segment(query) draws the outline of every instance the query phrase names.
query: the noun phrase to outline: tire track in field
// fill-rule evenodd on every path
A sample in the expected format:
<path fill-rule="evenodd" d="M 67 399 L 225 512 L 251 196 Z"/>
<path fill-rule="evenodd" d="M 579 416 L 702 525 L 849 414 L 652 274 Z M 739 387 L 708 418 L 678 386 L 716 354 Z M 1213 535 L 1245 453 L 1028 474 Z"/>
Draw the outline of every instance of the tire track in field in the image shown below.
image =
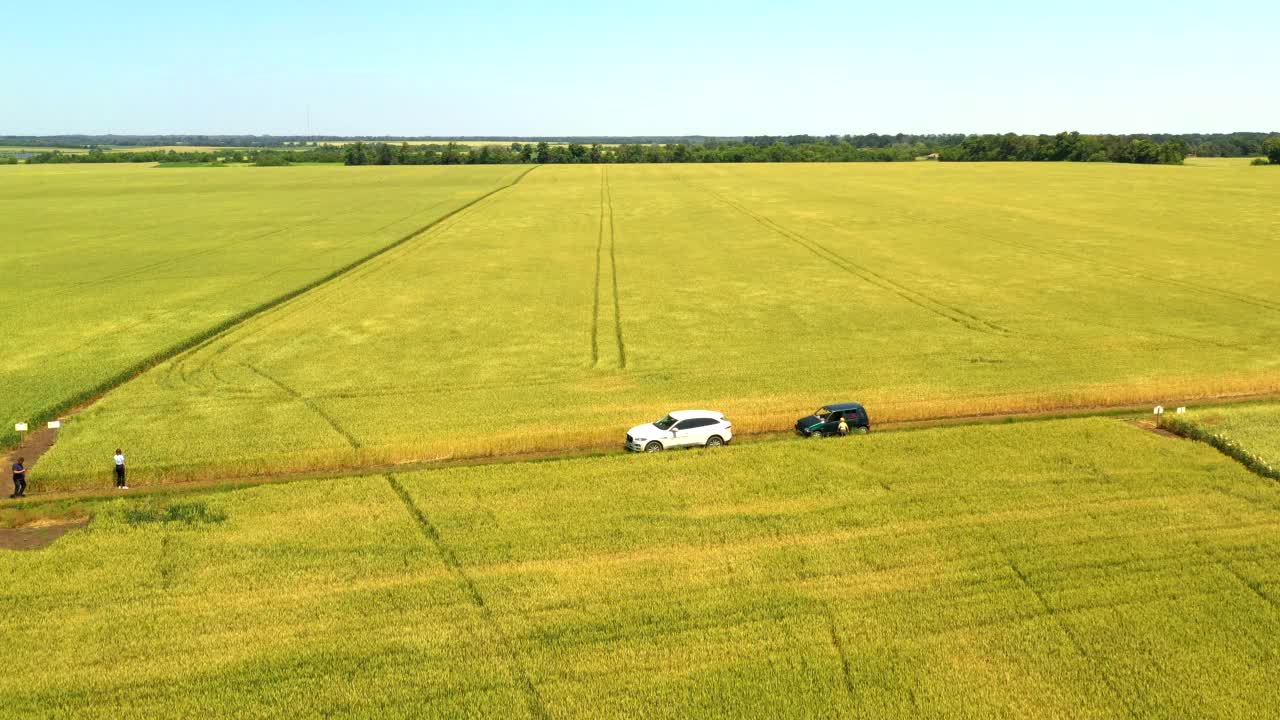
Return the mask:
<path fill-rule="evenodd" d="M 241 363 L 244 367 L 263 378 L 277 387 L 293 398 L 299 401 L 321 418 L 354 449 L 358 450 L 361 446 L 360 442 L 338 423 L 336 419 L 316 403 L 295 389 L 254 366 L 246 363 Z"/>
<path fill-rule="evenodd" d="M 445 565 L 458 581 L 469 601 L 476 609 L 497 638 L 498 652 L 507 662 L 509 671 L 515 684 L 524 696 L 527 708 L 532 716 L 540 720 L 550 718 L 541 697 L 529 674 L 519 651 L 497 620 L 479 588 L 449 545 L 443 539 L 428 517 L 414 501 L 402 484 L 391 473 L 384 475 L 394 493 L 398 496 L 426 539 L 430 542 Z"/>
<path fill-rule="evenodd" d="M 1082 325 L 1101 327 L 1133 334 L 1137 333 L 1157 336 L 1186 343 L 1193 343 L 1230 350 L 1250 349 L 1249 346 L 1227 343 L 1180 334 L 1167 332 L 1147 327 L 1141 328 L 1132 328 L 1105 322 L 1091 318 L 1087 319 L 1050 314 L 1044 314 L 1055 321 L 1066 322 L 1072 322 Z"/>
<path fill-rule="evenodd" d="M 856 701 L 856 688 L 853 680 L 851 662 L 846 651 L 844 644 L 840 637 L 835 616 L 833 611 L 828 603 L 824 607 L 831 644 L 839 657 L 842 673 L 842 681 L 846 694 L 850 701 Z"/>
<path fill-rule="evenodd" d="M 1236 301 L 1272 311 L 1280 311 L 1280 302 L 1207 284 L 1177 278 L 1161 277 L 1118 262 L 1109 262 L 1093 257 L 1058 249 L 1051 249 L 1007 238 L 994 236 L 979 229 L 978 234 L 988 240 L 1039 255 L 1047 255 L 1082 265 L 1095 267 L 1119 277 L 1135 278 L 1158 284 L 1174 285 L 1190 291 Z M 980 206 L 997 213 L 1016 214 L 1037 222 L 1047 222 L 1066 227 L 1084 227 L 1091 231 L 1107 230 L 1106 226 L 1100 226 L 1096 223 L 1083 223 L 1053 215 L 1046 216 L 1034 213 L 1025 208 L 978 201 L 971 196 L 964 199 L 967 204 Z M 867 186 L 909 199 L 912 194 L 901 185 L 863 182 Z M 932 217 L 927 213 L 917 213 L 924 222 Z M 966 223 L 966 231 L 976 230 Z"/>
<path fill-rule="evenodd" d="M 290 298 L 291 302 L 282 303 L 261 313 L 262 320 L 250 328 L 236 327 L 209 338 L 177 358 L 166 370 L 167 375 L 177 373 L 185 383 L 190 376 L 208 369 L 227 352 L 246 340 L 267 330 L 273 325 L 304 311 L 316 303 L 323 302 L 336 286 L 326 282 L 323 287 L 317 286 L 303 296 Z M 537 166 L 522 172 L 513 182 L 489 192 L 438 218 L 376 253 L 376 257 L 369 257 L 358 267 L 351 267 L 342 277 L 348 280 L 357 279 L 377 270 L 379 266 L 374 260 L 386 260 L 394 255 L 390 252 L 394 250 L 407 251 L 402 246 L 414 239 L 419 239 L 428 235 L 438 236 L 446 232 L 483 202 L 499 192 L 515 185 Z M 217 343 L 211 352 L 200 355 L 201 351 Z M 188 373 L 186 365 L 196 361 L 196 367 Z"/>
<path fill-rule="evenodd" d="M 602 166 L 601 171 L 599 212 L 599 224 L 595 258 L 593 302 L 591 326 L 591 364 L 593 368 L 598 366 L 599 358 L 599 351 L 598 347 L 600 296 L 601 262 L 604 234 L 605 212 L 605 180 L 604 169 Z"/>
<path fill-rule="evenodd" d="M 698 186 L 678 176 L 683 183 L 710 195 L 722 203 L 742 213 L 772 232 L 802 247 L 821 259 L 852 275 L 874 286 L 897 295 L 903 299 L 933 314 L 977 332 L 1000 336 L 1012 334 L 1009 329 L 939 300 L 884 276 L 837 253 L 821 243 L 783 226 L 708 188 Z"/>
<path fill-rule="evenodd" d="M 173 546 L 174 536 L 166 531 L 162 536 L 157 561 L 157 574 L 159 578 L 161 589 L 167 592 L 172 590 L 175 584 L 175 576 L 177 569 L 177 561 Z"/>
<path fill-rule="evenodd" d="M 1275 610 L 1280 611 L 1280 601 L 1265 590 L 1261 584 L 1249 578 L 1237 570 L 1231 563 L 1229 559 L 1225 559 L 1210 547 L 1203 544 L 1199 538 L 1193 538 L 1192 542 L 1200 552 L 1209 558 L 1215 565 L 1234 577 L 1241 585 L 1262 601 L 1270 606 Z M 1269 647 L 1259 647 L 1270 655 L 1274 656 L 1274 651 Z"/>
<path fill-rule="evenodd" d="M 601 167 L 601 177 L 599 211 L 600 220 L 596 247 L 594 289 L 592 319 L 591 355 L 593 368 L 599 366 L 599 323 L 601 300 L 601 287 L 606 219 L 608 227 L 608 255 L 610 270 L 611 297 L 613 308 L 613 322 L 619 369 L 625 369 L 627 364 L 625 343 L 621 317 L 617 263 L 616 236 L 611 187 L 608 177 L 607 167 Z"/>
<path fill-rule="evenodd" d="M 1120 276 L 1140 279 L 1159 284 L 1174 285 L 1190 291 L 1236 301 L 1272 311 L 1280 311 L 1280 302 L 1263 297 L 1184 279 L 1158 276 L 1122 263 L 1105 261 L 1097 258 L 1058 249 L 1052 249 L 984 233 L 984 237 L 997 243 L 1026 250 L 1034 254 L 1054 256 L 1074 263 L 1096 267 Z M 966 202 L 983 206 L 997 212 L 1013 213 L 1038 221 L 1045 220 L 1044 216 L 1034 214 L 1025 208 L 985 203 L 967 197 Z M 1048 221 L 1061 226 L 1072 225 L 1079 227 L 1081 223 L 1063 219 L 1059 217 L 1049 216 Z M 1097 223 L 1084 223 L 1085 228 L 1096 231 L 1100 228 Z M 891 187 L 895 192 L 902 193 L 902 189 Z"/>
<path fill-rule="evenodd" d="M 126 367 L 111 377 L 87 389 L 29 413 L 30 419 L 37 423 L 43 423 L 75 408 L 83 409 L 92 406 L 113 390 L 136 379 L 149 370 L 170 360 L 181 363 L 203 348 L 230 335 L 245 326 L 249 321 L 281 308 L 290 302 L 324 289 L 335 281 L 359 272 L 374 261 L 491 197 L 518 184 L 530 173 L 541 166 L 535 165 L 520 173 L 509 183 L 493 188 L 427 224 L 399 238 L 313 280 L 236 314 L 154 353 Z M 16 444 L 17 437 L 11 437 L 3 449 L 8 449 Z"/>
<path fill-rule="evenodd" d="M 1068 640 L 1076 652 L 1097 674 L 1109 690 L 1125 709 L 1128 716 L 1136 719 L 1138 715 L 1128 696 L 1121 691 L 1107 672 L 1087 650 L 1077 634 L 1065 620 L 1060 616 L 1059 611 L 1050 604 L 1042 591 L 1032 584 L 1022 570 L 992 534 L 991 539 L 1000 550 L 1006 563 L 1024 589 L 1034 595 L 1047 617 L 1051 619 Z"/>
<path fill-rule="evenodd" d="M 990 241 L 1037 255 L 1054 257 L 1074 263 L 1097 268 L 1116 277 L 1144 280 L 1159 285 L 1172 285 L 1188 291 L 1209 295 L 1246 304 L 1274 312 L 1280 312 L 1280 303 L 1263 298 L 1177 278 L 1161 277 L 1123 265 L 1059 250 L 1049 249 L 1032 244 L 984 233 L 983 236 Z"/>
<path fill-rule="evenodd" d="M 615 333 L 618 352 L 620 369 L 626 369 L 627 363 L 621 316 L 616 253 L 616 235 L 611 186 L 608 177 L 607 167 L 604 167 L 603 174 L 609 221 L 609 250 L 612 279 L 612 293 L 614 310 Z"/>

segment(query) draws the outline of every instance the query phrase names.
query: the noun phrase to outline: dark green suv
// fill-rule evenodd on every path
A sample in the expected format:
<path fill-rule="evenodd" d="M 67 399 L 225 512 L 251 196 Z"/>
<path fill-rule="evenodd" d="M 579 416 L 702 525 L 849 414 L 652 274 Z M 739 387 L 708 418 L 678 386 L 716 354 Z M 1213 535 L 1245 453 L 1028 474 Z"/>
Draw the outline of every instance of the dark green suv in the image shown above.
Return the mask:
<path fill-rule="evenodd" d="M 866 433 L 870 431 L 870 423 L 864 407 L 858 403 L 840 403 L 826 405 L 820 408 L 811 415 L 799 419 L 795 425 L 796 432 L 803 436 L 813 437 L 834 436 L 840 434 L 839 429 L 840 420 L 844 418 L 850 433 Z"/>

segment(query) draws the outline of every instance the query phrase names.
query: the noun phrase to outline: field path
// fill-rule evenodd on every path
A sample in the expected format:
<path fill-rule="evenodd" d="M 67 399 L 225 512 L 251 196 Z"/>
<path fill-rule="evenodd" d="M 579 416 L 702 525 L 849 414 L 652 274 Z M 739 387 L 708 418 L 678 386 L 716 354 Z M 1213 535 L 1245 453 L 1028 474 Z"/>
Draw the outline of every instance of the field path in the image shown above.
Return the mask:
<path fill-rule="evenodd" d="M 267 473 L 222 477 L 216 480 L 201 479 L 134 487 L 132 494 L 178 494 L 222 489 L 226 490 L 270 484 L 315 480 L 329 480 L 470 466 L 554 461 L 619 453 L 618 443 L 606 445 L 571 447 L 556 450 L 392 463 L 373 463 L 319 470 Z M 983 425 L 1013 422 L 1031 422 L 1086 417 L 1113 417 L 1139 432 L 1151 432 L 1132 416 L 1137 413 L 1150 413 L 1150 404 L 1062 407 L 1054 410 L 1020 413 L 940 417 L 875 425 L 875 433 L 897 432 L 958 425 Z M 104 488 L 50 492 L 30 492 L 25 500 L 0 499 L 0 507 L 21 507 L 68 500 L 100 500 L 119 496 Z M 1165 405 L 1197 404 L 1214 406 L 1265 401 L 1280 401 L 1280 396 L 1272 392 L 1207 398 L 1177 399 L 1166 401 Z M 754 434 L 737 434 L 733 444 L 799 441 L 791 431 L 768 431 Z M 848 441 L 832 439 L 824 442 Z M 1182 438 L 1163 436 L 1171 440 Z"/>

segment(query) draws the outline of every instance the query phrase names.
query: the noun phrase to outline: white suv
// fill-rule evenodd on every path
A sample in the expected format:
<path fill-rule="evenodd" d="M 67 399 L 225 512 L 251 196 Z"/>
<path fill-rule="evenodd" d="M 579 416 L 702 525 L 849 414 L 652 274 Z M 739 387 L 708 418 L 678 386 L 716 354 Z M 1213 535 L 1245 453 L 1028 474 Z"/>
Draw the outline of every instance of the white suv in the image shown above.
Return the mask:
<path fill-rule="evenodd" d="M 631 451 L 658 452 L 668 448 L 699 446 L 714 447 L 726 444 L 732 440 L 732 425 L 720 412 L 697 410 L 673 411 L 661 420 L 631 428 L 626 437 L 626 450 Z"/>

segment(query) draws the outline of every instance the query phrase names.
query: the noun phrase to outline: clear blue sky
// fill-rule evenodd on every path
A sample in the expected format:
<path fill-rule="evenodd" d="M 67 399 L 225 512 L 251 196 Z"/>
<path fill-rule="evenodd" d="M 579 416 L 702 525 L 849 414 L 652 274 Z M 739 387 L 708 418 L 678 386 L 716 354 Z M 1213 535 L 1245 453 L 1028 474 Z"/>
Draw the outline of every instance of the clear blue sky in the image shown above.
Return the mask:
<path fill-rule="evenodd" d="M 217 3 L 73 0 L 65 2 L 13 2 L 5 9 L 0 54 L 6 88 L 0 99 L 0 134 L 105 133 L 306 133 L 308 105 L 312 132 L 319 134 L 502 135 L 758 134 L 896 132 L 1096 132 L 1280 130 L 1280 50 L 1274 45 L 1280 23 L 1280 2 L 1256 0 L 1134 2 L 1130 0 L 1059 2 L 847 2 L 549 1 L 524 3 L 471 0 L 440 6 L 429 0 L 376 0 L 332 8 L 316 2 L 227 0 Z"/>

